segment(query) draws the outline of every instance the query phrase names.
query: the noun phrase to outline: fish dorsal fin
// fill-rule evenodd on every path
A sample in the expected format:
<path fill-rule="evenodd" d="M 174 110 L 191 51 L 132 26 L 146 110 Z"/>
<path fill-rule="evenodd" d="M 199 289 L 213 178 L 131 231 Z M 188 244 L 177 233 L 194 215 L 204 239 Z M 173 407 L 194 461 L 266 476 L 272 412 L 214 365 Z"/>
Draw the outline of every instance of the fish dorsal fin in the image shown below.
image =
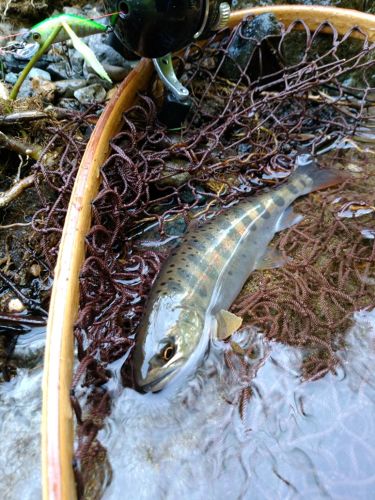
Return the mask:
<path fill-rule="evenodd" d="M 240 317 L 226 310 L 222 309 L 217 315 L 217 321 L 218 325 L 217 334 L 217 338 L 220 340 L 224 340 L 232 336 L 234 332 L 238 330 L 242 324 L 243 319 Z"/>
<path fill-rule="evenodd" d="M 297 224 L 303 220 L 303 216 L 301 214 L 295 213 L 291 205 L 290 207 L 289 205 L 280 217 L 277 222 L 276 227 L 276 232 L 278 232 L 289 228 Z"/>

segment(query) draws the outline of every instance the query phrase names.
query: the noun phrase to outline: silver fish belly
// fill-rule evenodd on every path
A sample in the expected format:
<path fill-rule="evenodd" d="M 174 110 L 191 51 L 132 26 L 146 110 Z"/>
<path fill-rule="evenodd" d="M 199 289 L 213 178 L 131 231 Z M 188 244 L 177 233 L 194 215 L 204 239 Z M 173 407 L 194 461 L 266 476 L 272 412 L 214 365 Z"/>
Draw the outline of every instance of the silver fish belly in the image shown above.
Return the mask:
<path fill-rule="evenodd" d="M 186 233 L 179 247 L 174 250 L 163 267 L 154 285 L 137 335 L 134 359 L 136 384 L 142 391 L 160 391 L 171 379 L 184 379 L 199 362 L 206 351 L 210 336 L 216 335 L 218 328 L 225 328 L 232 320 L 231 314 L 227 312 L 253 270 L 263 266 L 262 260 L 269 244 L 276 232 L 292 225 L 301 220 L 293 214 L 290 206 L 296 198 L 312 191 L 338 182 L 338 173 L 327 170 L 318 170 L 314 165 L 310 164 L 297 169 L 290 177 L 287 183 L 276 189 L 240 202 L 211 221 Z"/>

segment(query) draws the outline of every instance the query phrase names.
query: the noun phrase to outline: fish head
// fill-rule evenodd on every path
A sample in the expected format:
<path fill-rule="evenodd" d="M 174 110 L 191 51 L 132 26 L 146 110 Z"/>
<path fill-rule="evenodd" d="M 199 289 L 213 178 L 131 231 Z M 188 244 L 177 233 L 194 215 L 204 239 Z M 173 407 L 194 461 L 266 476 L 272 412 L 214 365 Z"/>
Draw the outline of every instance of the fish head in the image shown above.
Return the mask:
<path fill-rule="evenodd" d="M 25 33 L 22 37 L 22 40 L 27 43 L 35 43 L 42 44 L 44 41 L 42 35 L 39 31 L 35 30 L 29 30 L 29 31 Z"/>
<path fill-rule="evenodd" d="M 180 307 L 169 308 L 161 307 L 153 310 L 151 314 L 147 315 L 141 325 L 137 335 L 134 357 L 135 379 L 137 387 L 141 392 L 157 392 L 164 388 L 170 381 L 186 371 L 187 366 L 193 358 L 201 339 L 204 326 L 204 319 L 199 310 L 188 309 Z"/>

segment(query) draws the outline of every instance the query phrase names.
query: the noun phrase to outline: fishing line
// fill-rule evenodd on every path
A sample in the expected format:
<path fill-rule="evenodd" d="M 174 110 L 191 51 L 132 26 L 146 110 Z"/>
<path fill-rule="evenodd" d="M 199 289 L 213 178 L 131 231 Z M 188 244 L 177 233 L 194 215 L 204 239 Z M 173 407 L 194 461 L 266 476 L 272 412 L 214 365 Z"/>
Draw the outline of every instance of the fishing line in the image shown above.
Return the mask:
<path fill-rule="evenodd" d="M 116 12 L 115 12 L 104 14 L 95 17 L 84 19 L 91 21 L 93 21 L 116 15 L 118 15 L 122 12 L 118 11 Z M 8 35 L 4 36 L 0 36 L 0 40 L 4 40 L 13 38 L 21 35 L 25 33 L 23 32 L 17 32 L 19 33 L 15 33 Z M 107 27 L 110 28 L 110 27 L 111 26 Z"/>

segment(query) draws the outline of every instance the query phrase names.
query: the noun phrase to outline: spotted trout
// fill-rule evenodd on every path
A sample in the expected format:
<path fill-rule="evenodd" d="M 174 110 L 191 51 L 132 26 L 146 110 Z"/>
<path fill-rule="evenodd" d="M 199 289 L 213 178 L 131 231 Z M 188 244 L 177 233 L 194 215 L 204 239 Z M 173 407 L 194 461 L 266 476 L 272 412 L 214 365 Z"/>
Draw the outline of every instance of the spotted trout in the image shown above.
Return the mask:
<path fill-rule="evenodd" d="M 184 380 L 201 362 L 208 347 L 210 338 L 226 338 L 240 327 L 242 320 L 228 310 L 253 270 L 268 267 L 275 267 L 274 258 L 268 256 L 267 248 L 275 233 L 296 224 L 302 217 L 294 214 L 290 205 L 299 197 L 342 181 L 338 173 L 330 170 L 320 170 L 312 162 L 298 167 L 285 184 L 261 194 L 241 201 L 212 220 L 187 232 L 168 258 L 154 284 L 137 334 L 134 357 L 135 379 L 139 390 L 157 392 L 164 388 L 170 381 Z"/>

